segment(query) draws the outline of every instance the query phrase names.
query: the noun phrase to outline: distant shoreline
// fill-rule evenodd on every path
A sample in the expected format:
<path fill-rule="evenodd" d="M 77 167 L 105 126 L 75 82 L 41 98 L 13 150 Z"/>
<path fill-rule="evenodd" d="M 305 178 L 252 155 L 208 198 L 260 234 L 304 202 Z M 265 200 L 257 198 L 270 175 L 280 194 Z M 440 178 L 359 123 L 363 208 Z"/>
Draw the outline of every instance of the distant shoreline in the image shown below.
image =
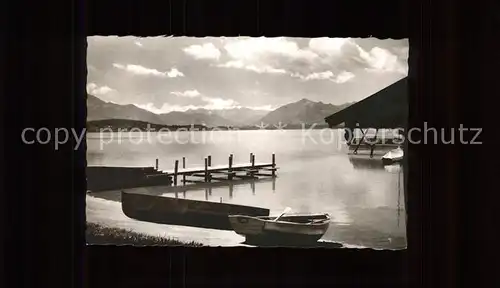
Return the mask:
<path fill-rule="evenodd" d="M 166 131 L 164 132 L 173 131 L 228 131 L 263 130 L 286 130 L 315 129 L 322 129 L 329 128 L 328 123 L 314 124 L 293 124 L 271 125 L 267 124 L 262 126 L 256 125 L 234 126 L 206 126 L 201 124 L 179 125 L 165 125 L 133 120 L 123 119 L 108 119 L 104 120 L 87 121 L 87 132 L 93 133 L 104 132 L 129 132 Z M 335 127 L 331 129 L 344 128 L 342 127 Z"/>
<path fill-rule="evenodd" d="M 187 129 L 183 128 L 179 129 L 174 129 L 164 128 L 164 131 L 158 130 L 145 130 L 147 129 L 142 130 L 134 129 L 133 131 L 127 130 L 123 128 L 111 128 L 111 131 L 108 130 L 102 131 L 101 130 L 109 128 L 101 128 L 103 129 L 91 130 L 87 129 L 87 133 L 114 132 L 112 133 L 119 132 L 147 132 L 149 131 L 153 133 L 158 133 L 171 131 L 190 132 L 216 131 L 222 131 L 220 132 L 230 131 L 228 132 L 235 131 L 260 131 L 264 130 L 268 131 L 285 130 L 301 130 L 304 128 L 294 128 L 272 129 L 247 128 L 249 129 L 242 128 L 224 129 L 219 128 L 193 129 Z M 307 127 L 305 129 L 318 130 L 325 129 L 329 127 L 315 127 L 313 128 Z M 339 127 L 337 128 L 330 128 L 333 129 L 341 129 L 344 127 Z"/>

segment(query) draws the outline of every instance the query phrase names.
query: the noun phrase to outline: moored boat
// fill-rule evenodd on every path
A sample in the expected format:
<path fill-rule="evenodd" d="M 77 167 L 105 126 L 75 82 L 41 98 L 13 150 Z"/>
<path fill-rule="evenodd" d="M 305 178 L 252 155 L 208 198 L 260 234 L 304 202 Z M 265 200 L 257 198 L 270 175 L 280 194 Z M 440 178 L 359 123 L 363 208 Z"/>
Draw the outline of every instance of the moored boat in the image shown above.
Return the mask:
<path fill-rule="evenodd" d="M 390 151 L 383 156 L 382 155 L 382 160 L 384 164 L 389 164 L 399 162 L 403 159 L 404 153 L 404 151 L 399 147 L 395 149 Z"/>
<path fill-rule="evenodd" d="M 317 242 L 326 232 L 330 223 L 330 216 L 327 214 L 298 214 L 276 217 L 270 216 L 265 216 L 255 217 L 243 215 L 230 215 L 229 220 L 234 231 L 238 234 L 246 237 L 246 243 L 275 243 L 280 244 L 285 243 L 306 243 Z"/>
<path fill-rule="evenodd" d="M 237 214 L 241 214 L 255 216 L 264 216 L 269 215 L 269 209 L 265 208 L 214 202 L 158 196 L 136 193 L 129 193 L 122 190 L 121 197 L 122 212 L 128 217 L 137 220 L 162 224 L 188 226 L 202 228 L 225 230 L 232 230 L 232 227 L 228 220 L 228 215 Z"/>

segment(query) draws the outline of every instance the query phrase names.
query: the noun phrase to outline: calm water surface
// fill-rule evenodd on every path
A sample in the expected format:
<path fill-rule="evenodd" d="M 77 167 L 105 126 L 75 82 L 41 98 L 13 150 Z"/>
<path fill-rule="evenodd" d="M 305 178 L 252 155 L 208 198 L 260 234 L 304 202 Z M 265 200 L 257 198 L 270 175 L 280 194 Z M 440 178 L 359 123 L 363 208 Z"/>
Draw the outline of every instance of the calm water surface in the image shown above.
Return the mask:
<path fill-rule="evenodd" d="M 213 165 L 227 164 L 229 154 L 234 154 L 234 163 L 248 163 L 251 152 L 255 154 L 256 162 L 271 162 L 271 155 L 275 152 L 278 169 L 278 178 L 274 180 L 255 184 L 235 185 L 232 190 L 227 187 L 211 189 L 210 194 L 205 190 L 182 192 L 179 197 L 212 201 L 241 204 L 270 208 L 272 214 L 279 214 L 286 207 L 290 207 L 295 212 L 329 213 L 332 217 L 332 226 L 322 239 L 366 247 L 398 249 L 406 246 L 403 177 L 397 166 L 387 169 L 373 165 L 374 161 L 366 161 L 348 156 L 346 146 L 340 142 L 342 133 L 336 130 L 315 130 L 311 131 L 291 130 L 281 131 L 259 130 L 257 131 L 177 132 L 159 134 L 151 132 L 124 134 L 119 140 L 117 133 L 102 136 L 97 133 L 89 133 L 87 137 L 87 157 L 88 165 L 127 166 L 154 166 L 156 157 L 159 159 L 159 168 L 165 170 L 173 169 L 174 161 L 186 157 L 186 167 L 203 166 L 205 156 L 211 155 Z M 87 215 L 92 208 L 95 214 L 96 207 L 87 207 Z M 171 193 L 164 197 L 174 197 Z"/>

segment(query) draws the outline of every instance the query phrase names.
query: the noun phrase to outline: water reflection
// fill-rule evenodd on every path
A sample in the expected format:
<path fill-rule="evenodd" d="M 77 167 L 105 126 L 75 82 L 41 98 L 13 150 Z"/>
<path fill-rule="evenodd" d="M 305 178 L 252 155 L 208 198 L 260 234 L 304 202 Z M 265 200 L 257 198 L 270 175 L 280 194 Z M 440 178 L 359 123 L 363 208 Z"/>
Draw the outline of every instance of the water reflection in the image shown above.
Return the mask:
<path fill-rule="evenodd" d="M 349 160 L 352 165 L 355 169 L 374 169 L 383 170 L 384 166 L 380 158 L 379 157 L 375 158 L 371 158 L 367 155 L 348 155 Z"/>
<path fill-rule="evenodd" d="M 371 158 L 365 155 L 349 155 L 348 158 L 354 169 L 380 170 L 384 170 L 391 173 L 398 173 L 401 171 L 401 167 L 399 163 L 391 164 L 387 165 L 383 163 L 380 157 Z"/>
<path fill-rule="evenodd" d="M 176 186 L 144 187 L 127 189 L 128 192 L 149 194 L 157 196 L 172 197 L 178 198 L 181 191 L 183 199 L 191 199 L 197 191 L 204 191 L 204 199 L 207 201 L 216 201 L 220 198 L 215 197 L 219 195 L 226 187 L 228 191 L 228 198 L 225 199 L 233 200 L 235 187 L 242 190 L 246 187 L 249 187 L 252 192 L 252 195 L 256 196 L 256 184 L 261 183 L 271 182 L 272 186 L 271 190 L 275 193 L 276 183 L 276 178 L 263 178 L 261 179 L 252 179 L 238 180 L 230 182 L 216 182 L 197 184 L 182 186 Z M 218 194 L 213 197 L 212 193 L 215 188 Z M 191 197 L 187 197 L 188 192 Z M 95 196 L 99 198 L 99 195 Z"/>
<path fill-rule="evenodd" d="M 269 208 L 272 215 L 281 213 L 285 207 L 291 207 L 294 213 L 329 213 L 333 218 L 332 228 L 324 236 L 330 240 L 373 247 L 383 245 L 395 247 L 394 239 L 405 236 L 404 190 L 403 181 L 398 185 L 398 174 L 403 174 L 398 165 L 384 166 L 380 159 L 383 153 L 376 153 L 373 160 L 360 149 L 358 155 L 348 155 L 347 148 L 339 150 L 332 143 L 322 143 L 320 131 L 311 131 L 312 139 L 304 138 L 301 131 L 288 131 L 284 133 L 266 133 L 270 131 L 250 131 L 228 132 L 214 132 L 214 136 L 223 139 L 216 144 L 175 144 L 164 145 L 146 143 L 138 145 L 111 143 L 100 150 L 98 140 L 87 139 L 88 149 L 87 160 L 90 165 L 133 166 L 152 166 L 159 157 L 160 170 L 172 170 L 175 160 L 186 158 L 187 166 L 203 166 L 203 159 L 211 154 L 212 165 L 226 165 L 229 154 L 233 154 L 234 163 L 248 163 L 248 155 L 253 152 L 260 161 L 269 161 L 269 155 L 275 153 L 279 169 L 277 179 L 244 180 L 230 184 L 211 183 L 207 186 L 186 186 L 170 187 L 164 186 L 130 189 L 126 191 L 133 193 L 147 193 L 152 195 L 219 202 Z M 119 194 L 106 193 L 94 196 L 120 202 Z M 231 136 L 238 136 L 238 141 L 232 140 Z M 387 242 L 390 237 L 393 244 Z"/>

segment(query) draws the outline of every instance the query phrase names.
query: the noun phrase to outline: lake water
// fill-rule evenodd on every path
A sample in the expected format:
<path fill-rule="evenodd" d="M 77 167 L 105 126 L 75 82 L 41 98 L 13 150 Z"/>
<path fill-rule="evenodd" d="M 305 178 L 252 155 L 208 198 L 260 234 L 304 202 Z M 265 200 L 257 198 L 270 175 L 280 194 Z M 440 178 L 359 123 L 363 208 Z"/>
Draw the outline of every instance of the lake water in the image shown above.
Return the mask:
<path fill-rule="evenodd" d="M 255 184 L 235 185 L 231 192 L 228 187 L 213 188 L 210 195 L 205 190 L 189 191 L 180 197 L 220 202 L 221 197 L 224 202 L 270 208 L 272 214 L 280 214 L 286 206 L 297 212 L 330 213 L 333 223 L 323 239 L 347 244 L 373 248 L 399 249 L 406 247 L 403 176 L 397 167 L 385 169 L 377 164 L 376 160 L 367 160 L 365 156 L 350 157 L 346 145 L 342 143 L 342 131 L 327 129 L 309 131 L 297 130 L 274 131 L 270 130 L 238 131 L 201 131 L 161 133 L 149 132 L 122 134 L 120 139 L 118 133 L 101 135 L 94 133 L 87 134 L 87 165 L 126 166 L 155 166 L 155 158 L 159 158 L 159 169 L 168 170 L 173 169 L 175 160 L 181 160 L 186 157 L 186 167 L 203 166 L 204 158 L 211 154 L 212 165 L 227 164 L 229 155 L 234 154 L 234 163 L 249 163 L 250 153 L 255 153 L 256 162 L 271 162 L 271 154 L 275 153 L 279 176 L 274 180 Z M 115 203 L 97 204 L 95 198 L 91 204 L 87 201 L 87 218 L 97 217 L 100 222 L 106 222 L 106 213 L 121 213 L 121 210 L 97 211 L 101 209 L 108 209 Z M 122 215 L 108 215 L 111 222 L 114 217 L 123 223 L 128 221 L 127 228 L 135 227 L 139 230 L 169 231 L 167 225 L 151 224 L 134 224 L 132 219 L 125 220 Z M 185 233 L 202 233 L 208 238 L 211 231 L 195 232 L 204 229 L 186 228 Z M 226 237 L 217 231 L 213 231 L 211 238 Z M 176 227 L 177 235 L 184 233 Z"/>

